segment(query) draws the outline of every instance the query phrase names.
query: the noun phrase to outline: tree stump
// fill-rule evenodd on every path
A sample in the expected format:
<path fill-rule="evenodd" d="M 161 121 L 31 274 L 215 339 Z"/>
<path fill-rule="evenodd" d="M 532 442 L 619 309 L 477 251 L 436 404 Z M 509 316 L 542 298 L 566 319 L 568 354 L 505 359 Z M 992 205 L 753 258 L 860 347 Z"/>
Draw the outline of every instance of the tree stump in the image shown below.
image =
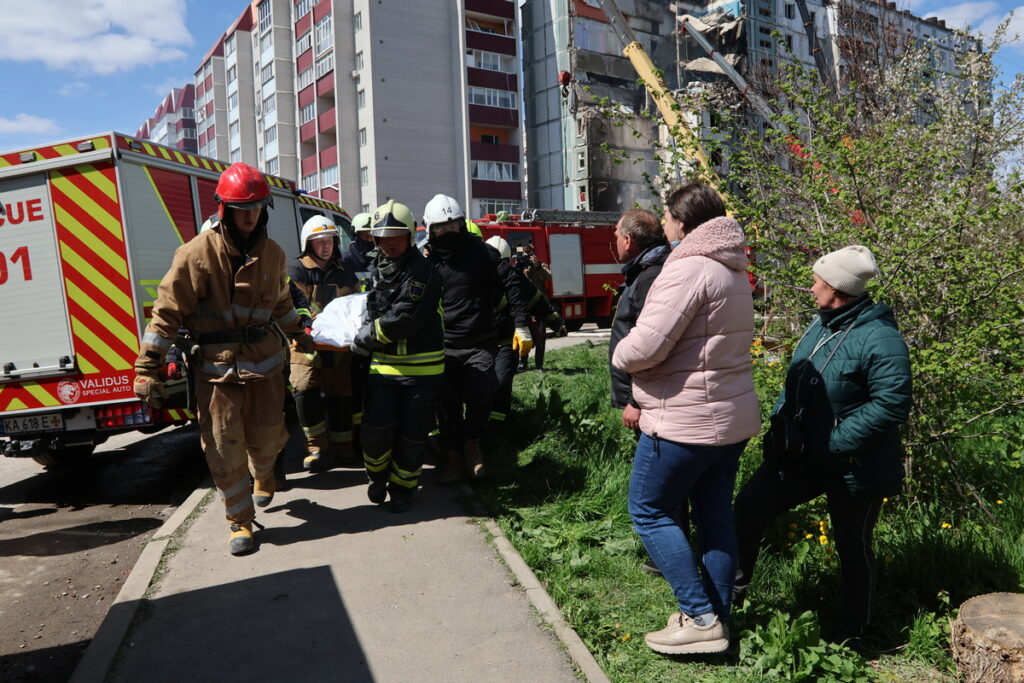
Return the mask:
<path fill-rule="evenodd" d="M 961 605 L 958 616 L 951 629 L 952 652 L 960 672 L 968 683 L 1024 683 L 1024 595 L 1011 593 L 990 593 L 969 599 Z"/>

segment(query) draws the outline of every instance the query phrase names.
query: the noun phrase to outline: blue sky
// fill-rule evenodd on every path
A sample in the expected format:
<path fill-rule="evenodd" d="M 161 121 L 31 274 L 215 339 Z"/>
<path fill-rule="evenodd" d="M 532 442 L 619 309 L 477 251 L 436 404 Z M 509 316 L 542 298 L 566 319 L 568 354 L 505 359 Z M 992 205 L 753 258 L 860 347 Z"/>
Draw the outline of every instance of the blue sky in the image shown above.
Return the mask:
<path fill-rule="evenodd" d="M 110 130 L 133 133 L 153 112 L 171 87 L 189 83 L 203 55 L 248 4 L 243 0 L 0 0 L 0 69 L 3 96 L 0 100 L 0 150 L 8 150 Z M 958 28 L 969 25 L 990 32 L 1011 10 L 1018 9 L 1010 32 L 1024 34 L 1024 0 L 985 0 L 978 2 L 954 3 L 930 0 L 898 0 L 900 6 L 919 14 L 939 16 Z M 999 60 L 1009 74 L 1024 70 L 1024 43 L 1005 48 Z"/>

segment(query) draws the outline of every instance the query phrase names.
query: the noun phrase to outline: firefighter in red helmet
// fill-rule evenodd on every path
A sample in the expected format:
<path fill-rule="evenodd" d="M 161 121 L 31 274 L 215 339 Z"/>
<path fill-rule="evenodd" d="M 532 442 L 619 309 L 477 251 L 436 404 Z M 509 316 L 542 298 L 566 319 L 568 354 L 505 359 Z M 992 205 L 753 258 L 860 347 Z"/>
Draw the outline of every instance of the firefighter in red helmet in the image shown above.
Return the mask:
<path fill-rule="evenodd" d="M 286 276 L 284 251 L 267 236 L 268 209 L 273 206 L 270 188 L 261 171 L 237 162 L 222 173 L 216 189 L 219 221 L 176 250 L 170 269 L 161 281 L 136 364 L 135 394 L 156 409 L 164 393 L 159 371 L 182 326 L 199 348 L 193 360 L 201 437 L 209 470 L 224 504 L 230 526 L 229 549 L 234 556 L 254 549 L 252 526 L 256 506 L 267 506 L 275 493 L 274 463 L 288 437 L 283 418 L 284 382 L 281 373 L 285 368 L 284 341 L 277 328 L 289 335 L 296 346 L 312 352 L 314 346 L 294 308 Z"/>

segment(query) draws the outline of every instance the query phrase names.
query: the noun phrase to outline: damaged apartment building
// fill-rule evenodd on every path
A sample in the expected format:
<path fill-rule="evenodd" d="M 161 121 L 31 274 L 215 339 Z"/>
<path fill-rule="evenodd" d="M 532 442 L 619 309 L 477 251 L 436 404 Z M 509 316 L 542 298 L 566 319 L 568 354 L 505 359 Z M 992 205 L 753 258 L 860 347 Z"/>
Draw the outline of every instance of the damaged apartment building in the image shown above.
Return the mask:
<path fill-rule="evenodd" d="M 598 0 L 525 0 L 521 9 L 524 41 L 524 99 L 527 123 L 528 201 L 532 207 L 620 212 L 634 205 L 649 206 L 658 203 L 646 178 L 657 176 L 659 165 L 653 140 L 664 139 L 654 103 L 641 84 Z M 877 0 L 615 0 L 617 5 L 670 88 L 732 87 L 726 74 L 692 38 L 678 32 L 679 18 L 686 14 L 742 76 L 753 83 L 767 83 L 782 60 L 796 60 L 822 74 L 823 88 L 842 81 L 867 52 L 879 53 L 910 41 L 927 41 L 937 47 L 936 70 L 952 72 L 957 52 L 979 48 L 977 41 L 951 30 L 939 19 L 917 17 L 891 3 Z M 693 112 L 690 120 L 708 125 L 709 112 Z M 615 123 L 624 116 L 630 121 L 625 125 Z"/>

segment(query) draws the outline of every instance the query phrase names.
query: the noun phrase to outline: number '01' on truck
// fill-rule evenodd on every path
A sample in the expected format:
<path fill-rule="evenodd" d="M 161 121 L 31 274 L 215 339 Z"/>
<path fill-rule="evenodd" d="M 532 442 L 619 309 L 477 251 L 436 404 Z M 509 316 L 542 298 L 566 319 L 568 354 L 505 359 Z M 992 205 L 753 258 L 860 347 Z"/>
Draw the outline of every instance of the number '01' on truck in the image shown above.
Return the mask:
<path fill-rule="evenodd" d="M 117 133 L 111 133 L 0 154 L 0 302 L 5 324 L 0 327 L 0 416 L 5 456 L 30 457 L 49 467 L 86 455 L 112 434 L 134 430 L 150 431 L 191 420 L 186 377 L 167 382 L 172 395 L 161 410 L 152 410 L 137 400 L 132 392 L 133 365 L 159 282 L 170 265 L 175 248 L 195 236 L 204 219 L 216 213 L 215 189 L 218 176 L 228 164 Z M 289 180 L 266 175 L 274 196 L 274 209 L 270 211 L 269 234 L 289 254 L 297 253 L 299 229 L 314 214 L 327 215 L 350 236 L 349 218 L 340 206 L 301 194 Z"/>

